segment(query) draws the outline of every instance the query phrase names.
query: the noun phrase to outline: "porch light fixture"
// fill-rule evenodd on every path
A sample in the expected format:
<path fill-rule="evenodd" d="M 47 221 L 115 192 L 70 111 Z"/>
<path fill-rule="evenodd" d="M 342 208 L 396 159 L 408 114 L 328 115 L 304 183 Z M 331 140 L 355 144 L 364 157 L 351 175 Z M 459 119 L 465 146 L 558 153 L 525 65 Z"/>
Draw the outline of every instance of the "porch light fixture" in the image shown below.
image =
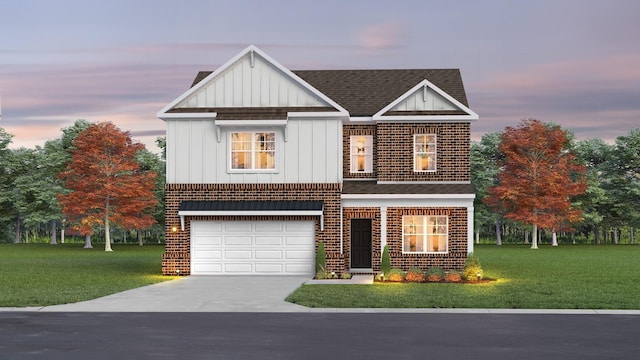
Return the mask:
<path fill-rule="evenodd" d="M 173 226 L 171 229 L 171 231 L 175 233 L 176 232 L 178 231 L 178 227 L 177 226 Z"/>

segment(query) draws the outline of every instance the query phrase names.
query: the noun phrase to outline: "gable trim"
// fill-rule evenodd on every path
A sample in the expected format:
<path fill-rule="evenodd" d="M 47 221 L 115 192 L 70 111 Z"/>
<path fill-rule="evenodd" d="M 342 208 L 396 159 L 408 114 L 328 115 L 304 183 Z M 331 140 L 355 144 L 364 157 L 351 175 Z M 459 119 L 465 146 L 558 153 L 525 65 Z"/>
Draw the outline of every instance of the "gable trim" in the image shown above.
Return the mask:
<path fill-rule="evenodd" d="M 447 120 L 453 121 L 460 120 L 478 120 L 480 116 L 460 102 L 426 79 L 425 79 L 419 83 L 372 116 L 374 121 L 381 121 L 390 120 L 394 121 L 399 120 L 415 121 L 434 120 L 440 121 Z M 411 115 L 407 116 L 397 115 L 385 115 L 386 113 L 421 89 L 427 87 L 446 99 L 461 110 L 467 114 L 465 115 Z"/>
<path fill-rule="evenodd" d="M 171 102 L 157 113 L 157 117 L 163 119 L 167 117 L 167 113 L 173 108 L 193 94 L 201 89 L 209 83 L 214 78 L 224 72 L 240 59 L 249 53 L 252 57 L 257 54 L 281 71 L 292 80 L 324 101 L 334 108 L 343 116 L 348 116 L 348 111 L 324 94 L 269 56 L 254 45 L 250 45 L 225 63 L 188 90 Z M 175 117 L 190 117 L 188 113 L 182 113 L 182 116 Z"/>

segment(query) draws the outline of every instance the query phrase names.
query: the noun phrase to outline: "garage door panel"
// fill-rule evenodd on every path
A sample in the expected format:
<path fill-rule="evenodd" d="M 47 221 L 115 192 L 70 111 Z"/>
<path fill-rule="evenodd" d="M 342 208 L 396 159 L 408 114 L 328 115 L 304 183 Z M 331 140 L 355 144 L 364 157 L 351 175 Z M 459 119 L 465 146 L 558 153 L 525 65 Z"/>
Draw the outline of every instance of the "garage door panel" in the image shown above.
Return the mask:
<path fill-rule="evenodd" d="M 284 270 L 284 265 L 281 263 L 259 263 L 255 264 L 255 272 L 258 274 L 276 274 L 283 273 L 285 269 Z"/>
<path fill-rule="evenodd" d="M 283 243 L 283 237 L 281 236 L 256 236 L 255 239 L 255 245 L 260 246 L 265 246 L 282 245 Z"/>
<path fill-rule="evenodd" d="M 315 223 L 311 221 L 191 221 L 191 250 L 192 274 L 231 274 L 238 275 L 261 274 L 280 274 L 313 275 L 315 252 Z M 217 228 L 220 231 L 210 231 Z"/>
<path fill-rule="evenodd" d="M 194 258 L 198 260 L 221 260 L 222 258 L 222 251 L 218 250 L 201 250 L 194 254 Z"/>
<path fill-rule="evenodd" d="M 222 237 L 220 236 L 208 235 L 205 234 L 195 237 L 193 241 L 196 246 L 217 245 L 221 245 L 222 243 Z"/>
<path fill-rule="evenodd" d="M 273 232 L 280 233 L 284 230 L 283 225 L 281 222 L 274 221 L 271 221 L 267 222 L 256 222 L 255 225 L 255 233 L 269 232 Z"/>
<path fill-rule="evenodd" d="M 230 246 L 250 246 L 252 243 L 252 237 L 250 236 L 225 236 L 224 239 L 224 244 Z"/>
<path fill-rule="evenodd" d="M 225 250 L 224 253 L 224 258 L 227 259 L 237 260 L 238 259 L 252 259 L 252 251 L 250 250 Z"/>
<path fill-rule="evenodd" d="M 255 253 L 255 259 L 258 260 L 264 260 L 268 259 L 273 260 L 280 260 L 284 258 L 283 253 L 283 251 L 271 250 L 256 250 Z"/>

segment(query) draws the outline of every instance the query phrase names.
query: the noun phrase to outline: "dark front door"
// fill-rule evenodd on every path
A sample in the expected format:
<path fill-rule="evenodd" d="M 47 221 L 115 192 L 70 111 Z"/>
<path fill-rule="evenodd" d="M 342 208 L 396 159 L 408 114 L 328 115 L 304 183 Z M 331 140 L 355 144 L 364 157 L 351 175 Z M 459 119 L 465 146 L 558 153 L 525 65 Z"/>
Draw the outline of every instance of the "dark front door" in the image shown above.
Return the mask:
<path fill-rule="evenodd" d="M 351 219 L 351 268 L 372 268 L 372 221 L 369 219 Z"/>

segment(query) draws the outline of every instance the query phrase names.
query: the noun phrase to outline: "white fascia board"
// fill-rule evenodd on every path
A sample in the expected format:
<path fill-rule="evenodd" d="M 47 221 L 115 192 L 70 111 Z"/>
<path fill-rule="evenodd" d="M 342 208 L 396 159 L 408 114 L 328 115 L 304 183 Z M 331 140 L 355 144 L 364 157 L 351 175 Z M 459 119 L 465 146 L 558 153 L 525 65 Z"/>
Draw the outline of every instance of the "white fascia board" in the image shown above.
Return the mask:
<path fill-rule="evenodd" d="M 475 199 L 475 194 L 342 194 L 341 197 L 343 199 Z"/>
<path fill-rule="evenodd" d="M 349 117 L 346 122 L 349 123 L 367 124 L 371 123 L 371 124 L 375 123 L 375 122 L 371 116 L 361 116 L 357 117 Z"/>
<path fill-rule="evenodd" d="M 388 117 L 382 115 L 406 99 L 425 85 L 452 103 L 460 109 L 469 115 L 463 115 L 469 117 L 469 120 L 476 120 L 480 118 L 476 113 L 460 102 L 429 81 L 425 79 L 399 97 L 372 116 L 376 120 L 386 119 L 391 120 L 401 120 L 415 117 L 417 116 L 400 116 L 396 119 L 390 116 Z M 437 120 L 435 118 L 440 116 L 426 116 L 419 116 L 421 120 L 429 119 Z M 454 118 L 457 116 L 443 116 L 446 118 Z"/>
<path fill-rule="evenodd" d="M 287 117 L 291 119 L 302 118 L 348 118 L 350 114 L 343 112 L 325 112 L 319 111 L 321 112 L 288 112 Z"/>
<path fill-rule="evenodd" d="M 380 208 L 384 207 L 389 208 L 431 208 L 454 207 L 462 207 L 466 208 L 473 207 L 473 198 L 444 198 L 440 199 L 436 198 L 412 198 L 408 199 L 396 198 L 388 198 L 384 199 L 376 198 L 361 198 L 357 199 L 351 198 L 341 198 L 341 204 L 343 208 L 352 207 L 367 207 Z"/>
<path fill-rule="evenodd" d="M 423 122 L 427 121 L 448 122 L 459 122 L 463 121 L 468 122 L 475 121 L 480 118 L 476 115 L 409 115 L 405 116 L 399 115 L 392 115 L 390 116 L 379 116 L 375 117 L 375 122 L 393 122 L 397 121 L 408 122 Z"/>
<path fill-rule="evenodd" d="M 161 120 L 180 119 L 209 119 L 214 120 L 217 116 L 217 112 L 212 112 L 208 113 L 170 113 L 158 114 L 158 116 Z"/>
<path fill-rule="evenodd" d="M 253 120 L 215 120 L 215 125 L 218 126 L 287 126 L 287 120 L 259 120 L 255 119 Z"/>

